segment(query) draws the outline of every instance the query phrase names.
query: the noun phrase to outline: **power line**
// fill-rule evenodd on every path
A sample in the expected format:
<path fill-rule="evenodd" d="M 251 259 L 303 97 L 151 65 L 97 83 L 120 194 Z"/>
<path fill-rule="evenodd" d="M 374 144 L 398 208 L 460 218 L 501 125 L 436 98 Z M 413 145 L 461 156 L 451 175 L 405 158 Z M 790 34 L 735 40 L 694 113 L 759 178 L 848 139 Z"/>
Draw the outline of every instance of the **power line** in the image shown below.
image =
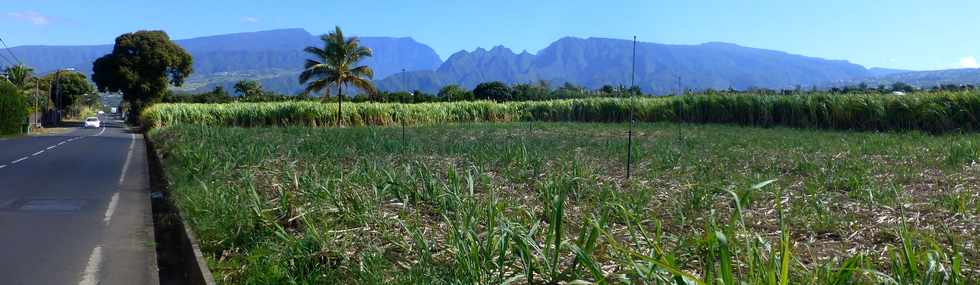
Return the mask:
<path fill-rule="evenodd" d="M 0 38 L 0 42 L 10 55 L 17 63 L 22 65 L 23 64 L 14 54 L 11 50 L 6 44 L 5 41 L 4 42 L 2 38 Z"/>
<path fill-rule="evenodd" d="M 0 54 L 0 59 L 1 59 L 8 65 L 12 65 L 10 66 L 16 65 L 1 53 Z M 0 64 L 2 64 L 1 62 Z"/>

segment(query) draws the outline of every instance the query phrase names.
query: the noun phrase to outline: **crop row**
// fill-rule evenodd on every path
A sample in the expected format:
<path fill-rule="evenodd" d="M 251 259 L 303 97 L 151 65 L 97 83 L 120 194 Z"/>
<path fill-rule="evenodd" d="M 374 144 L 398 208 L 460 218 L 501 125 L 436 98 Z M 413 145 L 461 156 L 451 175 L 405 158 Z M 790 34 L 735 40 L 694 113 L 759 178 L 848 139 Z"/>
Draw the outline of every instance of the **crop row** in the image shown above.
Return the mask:
<path fill-rule="evenodd" d="M 933 133 L 980 130 L 980 92 L 933 92 L 910 95 L 849 95 L 829 94 L 807 95 L 706 95 L 654 98 L 599 98 L 499 103 L 487 101 L 408 104 L 392 103 L 353 103 L 342 106 L 342 126 L 387 125 L 407 124 L 414 125 L 478 122 L 547 121 L 568 122 L 624 122 L 629 120 L 631 110 L 636 121 L 645 122 L 663 122 L 714 123 L 769 127 L 782 126 L 805 128 L 859 130 L 918 130 Z M 337 105 L 312 102 L 278 102 L 272 103 L 190 104 L 158 104 L 144 111 L 141 118 L 149 127 L 162 127 L 181 124 L 194 124 L 218 126 L 280 126 L 295 125 L 321 127 L 337 125 Z"/>

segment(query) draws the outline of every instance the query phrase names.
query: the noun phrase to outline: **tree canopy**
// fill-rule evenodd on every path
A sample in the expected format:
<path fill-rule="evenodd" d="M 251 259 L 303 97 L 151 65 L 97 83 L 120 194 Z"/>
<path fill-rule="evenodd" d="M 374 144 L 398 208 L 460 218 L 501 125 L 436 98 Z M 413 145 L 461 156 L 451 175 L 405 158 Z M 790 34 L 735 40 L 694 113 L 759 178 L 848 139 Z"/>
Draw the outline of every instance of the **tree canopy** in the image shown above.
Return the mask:
<path fill-rule="evenodd" d="M 474 88 L 473 92 L 474 96 L 478 99 L 484 100 L 505 101 L 509 100 L 511 97 L 511 90 L 509 86 L 502 82 L 498 81 L 494 81 L 492 82 L 487 82 L 481 83 Z"/>
<path fill-rule="evenodd" d="M 244 100 L 248 100 L 260 97 L 264 95 L 264 91 L 262 87 L 259 82 L 252 80 L 239 80 L 234 86 L 235 92 L 239 94 L 240 98 Z"/>
<path fill-rule="evenodd" d="M 445 86 L 440 89 L 438 93 L 438 97 L 446 101 L 459 100 L 464 99 L 467 95 L 468 91 L 464 89 L 460 86 L 455 84 L 451 84 Z"/>
<path fill-rule="evenodd" d="M 92 78 L 102 92 L 122 92 L 126 101 L 130 102 L 130 118 L 137 118 L 140 111 L 146 106 L 160 100 L 164 95 L 169 85 L 180 86 L 183 82 L 192 72 L 192 56 L 178 45 L 172 42 L 167 34 L 162 31 L 140 31 L 124 34 L 116 38 L 114 47 L 112 52 L 94 61 Z"/>
<path fill-rule="evenodd" d="M 78 72 L 70 71 L 59 71 L 43 76 L 42 81 L 49 82 L 52 96 L 51 100 L 58 109 L 66 109 L 70 106 L 76 104 L 83 95 L 87 94 L 91 95 L 96 93 L 95 89 L 87 79 L 85 75 Z"/>

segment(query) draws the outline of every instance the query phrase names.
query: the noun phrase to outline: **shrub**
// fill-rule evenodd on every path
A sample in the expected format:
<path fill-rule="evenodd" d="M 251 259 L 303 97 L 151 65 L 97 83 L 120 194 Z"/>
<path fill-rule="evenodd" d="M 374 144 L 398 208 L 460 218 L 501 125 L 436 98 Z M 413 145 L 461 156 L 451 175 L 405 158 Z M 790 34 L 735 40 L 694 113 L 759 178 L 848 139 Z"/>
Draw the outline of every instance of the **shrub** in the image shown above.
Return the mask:
<path fill-rule="evenodd" d="M 27 106 L 26 99 L 16 87 L 10 83 L 5 81 L 0 81 L 0 135 L 18 134 L 22 132 L 23 125 L 26 121 L 28 111 Z"/>

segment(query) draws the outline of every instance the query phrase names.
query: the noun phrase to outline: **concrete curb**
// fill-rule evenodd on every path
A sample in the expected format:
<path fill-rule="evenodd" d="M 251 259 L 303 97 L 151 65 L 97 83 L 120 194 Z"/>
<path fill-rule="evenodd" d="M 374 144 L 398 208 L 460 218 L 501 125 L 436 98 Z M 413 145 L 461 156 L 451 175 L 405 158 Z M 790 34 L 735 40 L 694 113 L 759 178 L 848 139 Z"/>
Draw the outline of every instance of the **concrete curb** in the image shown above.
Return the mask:
<path fill-rule="evenodd" d="M 160 154 L 148 136 L 144 133 L 151 179 L 154 230 L 157 244 L 157 260 L 160 276 L 160 283 L 165 285 L 174 284 L 212 285 L 216 284 L 208 267 L 208 263 L 200 249 L 200 245 L 195 238 L 193 232 L 185 222 L 184 216 L 180 210 L 169 197 L 169 183 L 160 159 Z"/>
<path fill-rule="evenodd" d="M 216 283 L 209 269 L 207 261 L 203 255 L 191 229 L 184 223 L 184 232 L 194 258 L 193 260 L 197 270 L 191 270 L 192 279 L 201 280 L 192 284 L 215 285 Z"/>

